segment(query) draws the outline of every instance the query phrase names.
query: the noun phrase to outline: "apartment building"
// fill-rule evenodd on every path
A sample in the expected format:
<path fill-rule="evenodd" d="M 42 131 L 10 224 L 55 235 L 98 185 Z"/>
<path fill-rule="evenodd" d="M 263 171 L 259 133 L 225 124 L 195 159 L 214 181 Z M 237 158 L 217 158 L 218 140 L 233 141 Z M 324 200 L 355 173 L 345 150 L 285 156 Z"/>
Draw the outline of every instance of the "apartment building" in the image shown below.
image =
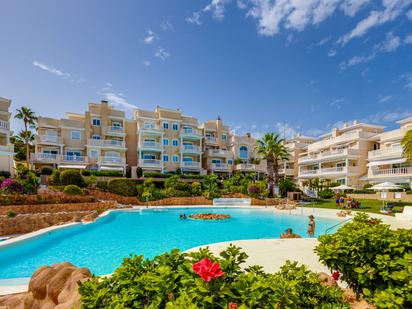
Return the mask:
<path fill-rule="evenodd" d="M 215 120 L 210 120 L 201 124 L 200 128 L 203 134 L 203 147 L 204 151 L 203 160 L 203 165 L 209 173 L 226 175 L 232 173 L 234 156 L 232 151 L 230 149 L 230 130 L 228 126 L 224 124 L 220 117 Z"/>
<path fill-rule="evenodd" d="M 125 115 L 123 111 L 117 110 L 108 105 L 108 101 L 101 101 L 101 103 L 89 103 L 87 111 L 83 114 L 67 113 L 66 118 L 60 119 L 56 119 L 45 117 L 39 117 L 37 135 L 35 141 L 35 152 L 32 156 L 32 162 L 36 168 L 44 166 L 52 166 L 60 168 L 68 168 L 104 170 L 115 170 L 125 172 L 126 166 L 126 146 L 125 139 L 126 135 L 125 126 Z"/>
<path fill-rule="evenodd" d="M 134 113 L 135 129 L 135 133 L 137 136 L 136 143 L 128 146 L 130 149 L 137 148 L 137 161 L 132 154 L 129 164 L 132 168 L 132 176 L 137 166 L 146 171 L 173 172 L 179 169 L 185 173 L 202 173 L 202 132 L 198 129 L 199 125 L 197 119 L 193 117 L 183 115 L 181 109 L 167 109 L 158 106 L 154 112 L 140 109 L 136 109 Z"/>
<path fill-rule="evenodd" d="M 10 143 L 10 119 L 11 115 L 9 111 L 11 104 L 11 100 L 0 97 L 0 171 L 6 171 L 10 173 L 10 174 L 14 174 L 14 164 L 13 160 L 14 150 L 14 145 Z"/>
<path fill-rule="evenodd" d="M 287 161 L 280 162 L 279 175 L 283 177 L 289 177 L 294 179 L 298 179 L 299 169 L 299 162 L 298 164 L 300 154 L 306 152 L 307 147 L 312 143 L 316 142 L 316 139 L 312 137 L 304 136 L 300 134 L 296 134 L 290 139 L 285 141 L 285 147 L 288 149 L 289 157 Z"/>
<path fill-rule="evenodd" d="M 255 150 L 256 143 L 256 139 L 252 137 L 250 133 L 245 133 L 247 134 L 241 136 L 232 134 L 230 137 L 230 148 L 229 148 L 233 155 L 233 171 L 236 172 L 248 173 L 252 172 L 260 174 L 261 173 L 265 173 L 266 169 L 266 161 L 261 159 Z"/>
<path fill-rule="evenodd" d="M 374 183 L 388 181 L 400 184 L 407 184 L 412 187 L 412 164 L 406 160 L 403 155 L 403 149 L 401 145 L 401 142 L 407 131 L 412 130 L 412 117 L 410 117 L 397 122 L 401 126 L 397 129 L 376 135 L 377 149 L 369 151 L 368 156 L 368 171 L 367 178 L 370 183 Z"/>
<path fill-rule="evenodd" d="M 333 128 L 331 132 L 322 136 L 320 140 L 312 143 L 307 146 L 306 151 L 300 153 L 298 161 L 299 168 L 298 175 L 298 180 L 301 187 L 307 186 L 310 179 L 318 178 L 321 179 L 329 179 L 335 182 L 358 188 L 362 187 L 368 180 L 362 177 L 367 175 L 368 152 L 374 149 L 376 142 L 376 135 L 383 132 L 384 127 L 355 122 L 351 124 L 345 124 L 342 129 Z"/>

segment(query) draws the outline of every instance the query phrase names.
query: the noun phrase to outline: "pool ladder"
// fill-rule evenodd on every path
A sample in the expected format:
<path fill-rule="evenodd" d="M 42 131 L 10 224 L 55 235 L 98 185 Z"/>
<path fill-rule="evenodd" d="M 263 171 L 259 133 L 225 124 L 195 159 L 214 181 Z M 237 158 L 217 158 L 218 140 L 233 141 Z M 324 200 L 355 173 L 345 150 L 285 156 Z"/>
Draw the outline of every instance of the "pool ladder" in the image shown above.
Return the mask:
<path fill-rule="evenodd" d="M 349 219 L 345 220 L 344 220 L 330 227 L 325 230 L 325 234 L 327 234 L 332 230 L 338 226 L 339 226 L 352 220 L 352 218 Z"/>

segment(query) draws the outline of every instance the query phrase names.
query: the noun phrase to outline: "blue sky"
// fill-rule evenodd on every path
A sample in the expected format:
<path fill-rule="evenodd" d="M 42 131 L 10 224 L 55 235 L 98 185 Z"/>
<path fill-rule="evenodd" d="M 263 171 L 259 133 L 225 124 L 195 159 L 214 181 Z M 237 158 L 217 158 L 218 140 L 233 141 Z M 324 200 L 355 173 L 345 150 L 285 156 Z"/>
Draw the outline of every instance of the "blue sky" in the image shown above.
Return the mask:
<path fill-rule="evenodd" d="M 105 98 L 120 108 L 128 110 L 134 106 L 152 110 L 158 105 L 173 108 L 181 107 L 185 114 L 196 116 L 201 120 L 214 119 L 219 115 L 239 133 L 252 132 L 257 135 L 270 130 L 286 131 L 288 135 L 297 132 L 316 136 L 345 121 L 361 120 L 396 128 L 394 121 L 412 115 L 412 0 L 209 0 L 187 1 L 170 0 L 110 1 L 103 0 L 39 1 L 2 0 L 0 4 L 2 15 L 0 19 L 0 96 L 13 99 L 13 109 L 26 104 L 42 116 L 63 117 L 66 111 L 83 112 L 88 102 L 95 102 Z"/>

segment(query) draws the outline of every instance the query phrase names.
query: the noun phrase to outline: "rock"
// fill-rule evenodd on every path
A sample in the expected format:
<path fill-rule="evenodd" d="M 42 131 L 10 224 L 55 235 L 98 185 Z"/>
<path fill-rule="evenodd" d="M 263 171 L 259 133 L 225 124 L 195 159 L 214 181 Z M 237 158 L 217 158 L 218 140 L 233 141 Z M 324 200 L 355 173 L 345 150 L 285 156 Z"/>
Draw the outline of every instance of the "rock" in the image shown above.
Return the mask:
<path fill-rule="evenodd" d="M 35 309 L 53 309 L 51 308 L 63 309 L 80 308 L 80 296 L 78 292 L 78 283 L 93 277 L 88 269 L 76 267 L 70 263 L 66 262 L 51 266 L 44 266 L 38 269 L 33 275 L 29 284 L 29 289 L 27 293 L 23 293 L 11 295 L 0 296 L 0 308 Z"/>

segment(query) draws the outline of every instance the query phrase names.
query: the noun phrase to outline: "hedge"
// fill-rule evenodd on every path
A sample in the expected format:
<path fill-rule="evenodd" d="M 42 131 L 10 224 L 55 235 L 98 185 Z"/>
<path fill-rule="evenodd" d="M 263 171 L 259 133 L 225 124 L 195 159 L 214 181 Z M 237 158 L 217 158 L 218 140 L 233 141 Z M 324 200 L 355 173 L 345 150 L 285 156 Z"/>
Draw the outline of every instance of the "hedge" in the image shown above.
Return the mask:
<path fill-rule="evenodd" d="M 79 170 L 66 170 L 60 173 L 60 181 L 62 185 L 75 185 L 80 187 L 84 187 L 86 184 Z"/>
<path fill-rule="evenodd" d="M 83 195 L 83 190 L 79 187 L 75 185 L 66 185 L 63 192 L 66 194 L 71 195 Z"/>
<path fill-rule="evenodd" d="M 92 176 L 111 177 L 123 177 L 123 173 L 119 171 L 113 171 L 107 170 L 109 171 L 90 170 L 82 170 L 82 172 L 81 172 L 83 176 Z"/>
<path fill-rule="evenodd" d="M 116 179 L 112 179 L 108 182 L 107 186 L 107 190 L 112 193 L 124 196 L 136 196 L 138 192 L 136 187 L 137 185 L 137 181 L 131 179 L 123 178 L 120 178 Z"/>

